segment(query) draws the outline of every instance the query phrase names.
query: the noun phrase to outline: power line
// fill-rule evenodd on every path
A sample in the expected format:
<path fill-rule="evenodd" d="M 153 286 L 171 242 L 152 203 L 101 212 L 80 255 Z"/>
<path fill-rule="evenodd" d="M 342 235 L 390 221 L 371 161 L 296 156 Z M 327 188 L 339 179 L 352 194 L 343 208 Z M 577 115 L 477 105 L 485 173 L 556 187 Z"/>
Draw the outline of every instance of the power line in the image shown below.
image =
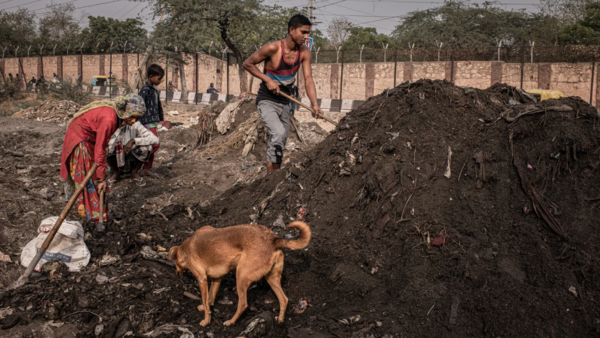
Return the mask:
<path fill-rule="evenodd" d="M 36 0 L 25 4 L 19 5 L 18 5 L 11 7 L 3 9 L 4 10 L 13 9 L 11 8 L 21 7 L 34 3 L 42 1 L 43 0 Z"/>
<path fill-rule="evenodd" d="M 142 3 L 138 3 L 138 4 L 124 14 L 118 19 L 121 19 L 134 9 L 140 5 Z"/>
<path fill-rule="evenodd" d="M 78 7 L 75 8 L 75 10 L 87 8 L 104 5 L 107 4 L 118 2 L 127 1 L 129 0 L 112 0 L 114 1 L 109 1 L 101 3 L 89 5 Z M 47 12 L 42 13 L 43 14 Z M 78 0 L 74 0 L 76 1 Z"/>
<path fill-rule="evenodd" d="M 81 0 L 71 0 L 66 2 L 57 4 L 53 3 L 50 4 L 45 7 L 39 8 L 31 11 L 34 12 L 38 12 L 42 10 L 47 10 L 47 9 L 55 6 L 67 4 L 76 2 Z"/>
<path fill-rule="evenodd" d="M 7 0 L 3 2 L 0 2 L 0 4 L 2 4 L 13 1 L 14 0 Z"/>

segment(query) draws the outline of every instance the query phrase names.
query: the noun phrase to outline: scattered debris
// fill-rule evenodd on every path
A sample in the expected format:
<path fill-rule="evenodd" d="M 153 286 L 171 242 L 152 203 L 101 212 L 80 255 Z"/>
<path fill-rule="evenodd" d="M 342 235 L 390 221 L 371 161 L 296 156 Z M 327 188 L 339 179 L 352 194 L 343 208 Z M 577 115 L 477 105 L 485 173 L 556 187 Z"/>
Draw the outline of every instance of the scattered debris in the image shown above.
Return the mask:
<path fill-rule="evenodd" d="M 9 255 L 5 254 L 1 252 L 0 253 L 0 262 L 10 262 L 8 263 L 12 262 L 11 257 L 10 259 Z"/>
<path fill-rule="evenodd" d="M 296 314 L 300 314 L 304 312 L 305 312 L 306 309 L 308 305 L 308 301 L 306 300 L 300 300 L 298 304 L 294 310 L 295 315 Z"/>
<path fill-rule="evenodd" d="M 120 261 L 120 256 L 118 255 L 113 256 L 109 254 L 105 254 L 102 258 L 99 263 L 100 266 L 103 266 L 112 265 Z"/>
<path fill-rule="evenodd" d="M 14 118 L 20 118 L 62 124 L 67 122 L 80 108 L 78 104 L 72 101 L 64 100 L 49 99 L 44 101 L 39 105 L 23 109 L 12 116 Z"/>
<path fill-rule="evenodd" d="M 570 286 L 568 290 L 576 297 L 578 296 L 578 292 L 576 287 L 574 286 Z"/>

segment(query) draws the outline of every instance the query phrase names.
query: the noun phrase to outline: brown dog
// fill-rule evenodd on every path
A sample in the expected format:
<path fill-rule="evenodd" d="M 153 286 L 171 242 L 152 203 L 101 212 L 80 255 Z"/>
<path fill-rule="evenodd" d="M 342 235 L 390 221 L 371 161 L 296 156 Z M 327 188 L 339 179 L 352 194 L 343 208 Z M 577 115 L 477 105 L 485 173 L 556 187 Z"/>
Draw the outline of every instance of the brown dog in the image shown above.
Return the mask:
<path fill-rule="evenodd" d="M 172 247 L 169 252 L 169 259 L 176 263 L 176 271 L 180 276 L 188 269 L 198 280 L 203 305 L 198 306 L 198 311 L 205 311 L 205 318 L 199 325 L 204 326 L 209 325 L 211 318 L 210 306 L 214 305 L 215 299 L 222 277 L 230 271 L 236 269 L 236 284 L 238 296 L 238 305 L 237 310 L 233 317 L 223 324 L 227 326 L 234 324 L 247 307 L 247 290 L 251 283 L 265 277 L 278 299 L 280 306 L 280 311 L 277 321 L 283 322 L 288 301 L 281 287 L 280 282 L 284 264 L 284 256 L 281 248 L 288 248 L 294 250 L 305 248 L 311 239 L 311 229 L 305 222 L 297 221 L 286 226 L 290 228 L 297 228 L 300 232 L 300 237 L 294 240 L 283 239 L 276 236 L 271 230 L 261 225 L 241 225 L 224 228 L 202 227 L 180 245 Z M 207 276 L 212 279 L 210 293 L 207 283 Z"/>

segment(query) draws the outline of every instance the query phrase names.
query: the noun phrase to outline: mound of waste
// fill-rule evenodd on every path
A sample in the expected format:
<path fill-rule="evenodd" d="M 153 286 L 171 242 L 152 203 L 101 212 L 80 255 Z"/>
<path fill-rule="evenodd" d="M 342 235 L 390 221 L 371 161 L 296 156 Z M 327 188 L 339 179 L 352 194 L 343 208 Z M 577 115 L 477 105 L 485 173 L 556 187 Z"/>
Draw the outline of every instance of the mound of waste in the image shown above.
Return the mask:
<path fill-rule="evenodd" d="M 73 101 L 65 100 L 48 99 L 38 105 L 23 109 L 12 116 L 18 118 L 30 119 L 38 121 L 50 122 L 62 124 L 67 122 L 81 107 Z"/>
<path fill-rule="evenodd" d="M 206 223 L 221 226 L 251 222 L 270 225 L 283 217 L 286 221 L 302 215 L 313 228 L 313 240 L 307 252 L 289 252 L 285 273 L 287 290 L 295 289 L 315 305 L 305 313 L 316 318 L 313 328 L 341 336 L 379 334 L 427 336 L 551 336 L 559 332 L 569 336 L 593 336 L 600 328 L 600 307 L 595 300 L 600 296 L 598 256 L 600 252 L 597 227 L 600 202 L 600 183 L 595 172 L 600 165 L 597 110 L 576 97 L 540 102 L 523 92 L 501 84 L 485 90 L 457 87 L 447 82 L 426 80 L 403 84 L 371 99 L 343 119 L 338 129 L 289 169 L 250 186 L 231 190 L 207 214 Z M 224 207 L 231 211 L 221 216 Z"/>
<path fill-rule="evenodd" d="M 167 205 L 155 216 L 143 208 L 131 211 L 105 235 L 94 234 L 90 225 L 85 225 L 93 262 L 80 273 L 40 273 L 25 287 L 0 294 L 0 309 L 11 309 L 5 321 L 16 322 L 40 320 L 73 323 L 84 337 L 158 336 L 163 332 L 178 337 L 190 331 L 194 337 L 460 337 L 550 337 L 554 336 L 591 337 L 600 333 L 599 236 L 596 223 L 600 215 L 600 183 L 595 174 L 600 165 L 597 110 L 577 97 L 539 102 L 533 96 L 502 84 L 486 90 L 457 87 L 445 81 L 422 81 L 406 83 L 373 97 L 340 121 L 340 126 L 311 150 L 292 159 L 279 171 L 247 185 L 238 184 L 206 204 L 189 195 L 189 206 L 170 204 L 173 189 L 159 198 Z M 290 235 L 282 226 L 299 217 L 310 223 L 314 236 L 307 250 L 286 251 L 282 286 L 290 301 L 285 324 L 275 325 L 276 299 L 266 281 L 259 281 L 248 290 L 248 308 L 237 324 L 229 328 L 220 325 L 234 314 L 237 302 L 234 273 L 223 278 L 210 327 L 200 328 L 198 283 L 189 273 L 180 278 L 165 259 L 167 250 L 190 236 L 193 230 L 208 224 L 221 227 L 254 222 L 268 226 L 280 236 Z"/>

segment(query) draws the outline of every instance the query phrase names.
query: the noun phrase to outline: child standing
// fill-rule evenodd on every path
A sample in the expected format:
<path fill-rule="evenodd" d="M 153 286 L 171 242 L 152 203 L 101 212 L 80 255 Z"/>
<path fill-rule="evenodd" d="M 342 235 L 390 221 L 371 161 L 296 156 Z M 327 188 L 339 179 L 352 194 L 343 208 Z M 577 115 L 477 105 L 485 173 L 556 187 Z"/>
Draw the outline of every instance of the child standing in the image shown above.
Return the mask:
<path fill-rule="evenodd" d="M 158 137 L 157 129 L 158 123 L 164 120 L 163 111 L 157 86 L 162 82 L 165 72 L 163 68 L 156 64 L 151 64 L 147 70 L 147 81 L 143 88 L 140 90 L 139 95 L 143 98 L 146 105 L 146 112 L 139 122 Z M 148 160 L 142 167 L 142 175 L 147 176 L 151 176 L 149 171 L 152 167 L 155 153 L 160 148 L 160 143 L 152 146 L 152 150 Z"/>

